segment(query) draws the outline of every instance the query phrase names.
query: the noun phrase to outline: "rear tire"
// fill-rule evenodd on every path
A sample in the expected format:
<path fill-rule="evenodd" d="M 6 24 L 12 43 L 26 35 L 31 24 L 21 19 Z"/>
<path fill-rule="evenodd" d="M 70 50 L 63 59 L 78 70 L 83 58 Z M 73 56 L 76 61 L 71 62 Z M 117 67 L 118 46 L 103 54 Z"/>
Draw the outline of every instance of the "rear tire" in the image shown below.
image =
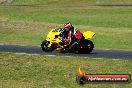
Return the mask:
<path fill-rule="evenodd" d="M 77 45 L 75 49 L 76 49 L 75 53 L 79 53 L 84 54 L 91 53 L 94 47 L 94 45 L 92 41 L 88 40 L 84 40 L 80 41 L 78 45 Z"/>
<path fill-rule="evenodd" d="M 83 46 L 82 45 L 82 50 L 80 50 L 84 53 L 91 53 L 94 47 L 94 46 L 93 42 L 89 40 L 85 40 Z"/>

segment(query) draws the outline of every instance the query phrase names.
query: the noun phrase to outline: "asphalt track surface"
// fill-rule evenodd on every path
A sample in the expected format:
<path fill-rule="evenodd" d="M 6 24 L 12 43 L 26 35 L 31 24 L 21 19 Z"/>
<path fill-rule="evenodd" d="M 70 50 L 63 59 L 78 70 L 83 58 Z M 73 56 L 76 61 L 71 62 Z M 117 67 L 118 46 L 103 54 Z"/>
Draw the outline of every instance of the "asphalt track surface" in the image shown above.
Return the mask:
<path fill-rule="evenodd" d="M 0 52 L 7 52 L 20 53 L 35 54 L 47 55 L 56 56 L 73 56 L 82 57 L 86 57 L 101 58 L 116 59 L 132 59 L 132 51 L 116 50 L 108 50 L 94 49 L 91 54 L 82 54 L 66 53 L 60 53 L 55 51 L 53 52 L 44 52 L 40 49 L 42 48 L 38 46 L 28 46 L 12 45 L 0 45 Z"/>

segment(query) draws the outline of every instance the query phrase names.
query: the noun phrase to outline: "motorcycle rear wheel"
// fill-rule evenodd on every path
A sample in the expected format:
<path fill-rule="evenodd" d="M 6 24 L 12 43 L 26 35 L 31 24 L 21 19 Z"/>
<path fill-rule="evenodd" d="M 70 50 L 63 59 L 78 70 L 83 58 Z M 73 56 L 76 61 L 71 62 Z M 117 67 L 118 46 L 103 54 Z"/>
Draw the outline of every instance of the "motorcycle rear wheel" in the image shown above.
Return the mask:
<path fill-rule="evenodd" d="M 94 45 L 92 41 L 90 40 L 85 40 L 83 46 L 82 45 L 82 50 L 80 50 L 84 53 L 91 53 L 94 47 Z"/>
<path fill-rule="evenodd" d="M 94 45 L 92 41 L 88 40 L 85 40 L 81 41 L 77 44 L 75 49 L 75 53 L 79 53 L 84 54 L 91 53 L 94 47 Z"/>

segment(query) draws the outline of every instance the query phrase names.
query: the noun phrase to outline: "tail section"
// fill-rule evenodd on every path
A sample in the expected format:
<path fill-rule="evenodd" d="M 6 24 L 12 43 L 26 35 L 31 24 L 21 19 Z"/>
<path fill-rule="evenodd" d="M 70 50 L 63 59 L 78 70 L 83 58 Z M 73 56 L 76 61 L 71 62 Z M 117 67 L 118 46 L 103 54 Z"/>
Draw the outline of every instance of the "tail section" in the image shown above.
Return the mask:
<path fill-rule="evenodd" d="M 85 38 L 86 39 L 91 39 L 95 34 L 95 33 L 91 31 L 87 31 L 83 33 L 83 35 Z"/>

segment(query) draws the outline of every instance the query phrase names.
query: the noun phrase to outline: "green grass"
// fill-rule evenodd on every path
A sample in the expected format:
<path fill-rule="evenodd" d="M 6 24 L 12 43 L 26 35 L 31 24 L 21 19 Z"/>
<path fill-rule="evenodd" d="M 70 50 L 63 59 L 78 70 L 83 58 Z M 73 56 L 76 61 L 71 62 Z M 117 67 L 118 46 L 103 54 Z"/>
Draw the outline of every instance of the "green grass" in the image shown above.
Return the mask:
<path fill-rule="evenodd" d="M 20 5 L 25 4 L 23 5 L 27 4 L 25 5 L 30 4 L 48 4 L 52 5 L 56 4 L 54 5 L 58 4 L 56 5 L 60 4 L 64 4 L 68 3 L 70 5 L 77 4 L 78 5 L 83 4 L 84 5 L 88 5 L 103 4 L 132 4 L 131 0 L 87 0 L 89 1 L 85 0 L 62 0 L 64 1 L 60 0 L 11 0 L 14 1 L 8 4 L 19 4 Z"/>
<path fill-rule="evenodd" d="M 25 45 L 23 44 L 28 45 L 40 45 L 42 41 L 48 32 L 50 30 L 45 31 L 44 29 L 48 29 L 48 27 L 52 27 L 56 24 L 49 24 L 35 23 L 31 22 L 15 21 L 9 21 L 11 20 L 3 21 L 5 20 L 1 21 L 0 33 L 0 37 L 1 37 L 0 43 L 9 44 L 16 44 Z"/>
<path fill-rule="evenodd" d="M 82 64 L 88 74 L 131 74 L 132 76 L 132 69 L 131 71 L 132 64 L 132 60 L 119 60 L 105 59 L 101 59 L 74 57 L 65 57 L 53 56 L 35 55 L 21 55 L 10 53 L 0 53 L 0 87 L 3 88 L 33 88 L 31 87 L 40 88 L 45 88 L 43 87 L 50 88 L 81 88 L 79 87 L 88 88 L 113 88 L 130 88 L 132 85 L 132 83 L 128 84 L 94 84 L 96 85 L 91 84 L 87 84 L 83 86 L 78 85 L 75 81 L 75 79 L 78 74 L 78 69 L 81 64 Z"/>
<path fill-rule="evenodd" d="M 44 38 L 47 34 L 50 29 L 53 28 L 61 26 L 64 26 L 61 24 L 43 23 L 37 22 L 30 22 L 18 21 L 5 20 L 1 21 L 0 34 L 1 40 L 0 38 L 0 43 L 9 44 L 27 45 L 36 45 L 40 46 L 41 43 Z M 107 28 L 107 29 L 104 27 L 97 27 L 87 26 L 77 25 L 78 28 L 81 28 L 81 31 L 88 31 L 86 30 L 94 31 L 96 34 L 93 39 L 94 45 L 95 43 L 95 48 L 112 49 L 132 49 L 131 45 L 132 43 L 131 39 L 132 35 L 131 36 L 132 30 L 129 28 Z"/>
<path fill-rule="evenodd" d="M 56 23 L 60 24 L 69 21 L 77 25 L 87 25 L 101 27 L 114 27 L 118 28 L 125 27 L 130 28 L 132 27 L 131 23 L 132 23 L 131 17 L 132 19 L 132 15 L 131 7 L 122 7 L 118 8 L 114 7 L 98 7 L 94 6 L 88 7 L 90 6 L 82 7 L 67 7 L 67 8 L 62 5 L 61 7 L 57 6 L 57 7 L 48 6 L 36 7 L 21 7 L 17 6 L 15 7 L 9 6 L 6 7 L 4 6 L 0 8 L 0 16 L 6 18 L 18 20 L 30 21 L 37 22 L 41 22 Z"/>
<path fill-rule="evenodd" d="M 131 0 L 88 0 L 90 1 L 84 0 L 72 0 L 71 3 L 67 3 L 71 1 L 69 0 L 62 0 L 64 1 L 57 0 L 51 1 L 53 0 L 14 0 L 11 5 L 30 5 L 28 6 L 8 6 L 4 5 L 0 6 L 0 43 L 9 44 L 36 45 L 40 45 L 42 40 L 43 40 L 43 36 L 46 37 L 46 35 L 51 28 L 53 28 L 63 26 L 63 23 L 67 22 L 71 22 L 73 23 L 75 27 L 79 28 L 82 32 L 88 30 L 95 31 L 96 35 L 93 40 L 96 48 L 115 49 L 132 49 L 131 45 L 132 43 L 131 37 L 132 37 L 132 7 L 130 6 L 91 6 L 94 5 L 100 5 L 105 4 L 103 5 L 112 4 L 132 4 Z M 32 4 L 37 4 L 37 6 L 29 6 Z"/>
<path fill-rule="evenodd" d="M 132 4 L 132 0 L 13 0 L 13 2 L 4 2 L 0 3 L 0 43 L 8 44 L 29 45 L 36 45 L 40 46 L 44 36 L 44 39 L 51 28 L 63 26 L 63 22 L 64 23 L 68 21 L 73 23 L 75 27 L 79 28 L 83 32 L 88 30 L 93 31 L 97 34 L 93 38 L 94 45 L 95 43 L 95 48 L 110 49 L 126 49 L 132 50 L 132 39 L 131 41 L 132 35 L 132 6 L 92 6 L 95 5 L 104 5 L 119 4 L 117 5 L 123 4 L 127 5 Z M 78 73 L 78 68 L 82 63 L 88 74 L 128 74 L 132 75 L 132 60 L 123 60 L 101 59 L 92 58 L 72 57 L 59 57 L 61 56 L 52 57 L 41 55 L 21 55 L 10 53 L 0 53 L 0 88 L 81 88 L 79 87 L 88 88 L 130 88 L 132 85 L 132 83 L 128 84 L 90 84 L 82 86 L 78 85 L 75 81 L 75 79 Z M 7 5 L 22 5 L 20 6 L 5 6 Z M 26 4 L 28 6 L 22 6 Z"/>

